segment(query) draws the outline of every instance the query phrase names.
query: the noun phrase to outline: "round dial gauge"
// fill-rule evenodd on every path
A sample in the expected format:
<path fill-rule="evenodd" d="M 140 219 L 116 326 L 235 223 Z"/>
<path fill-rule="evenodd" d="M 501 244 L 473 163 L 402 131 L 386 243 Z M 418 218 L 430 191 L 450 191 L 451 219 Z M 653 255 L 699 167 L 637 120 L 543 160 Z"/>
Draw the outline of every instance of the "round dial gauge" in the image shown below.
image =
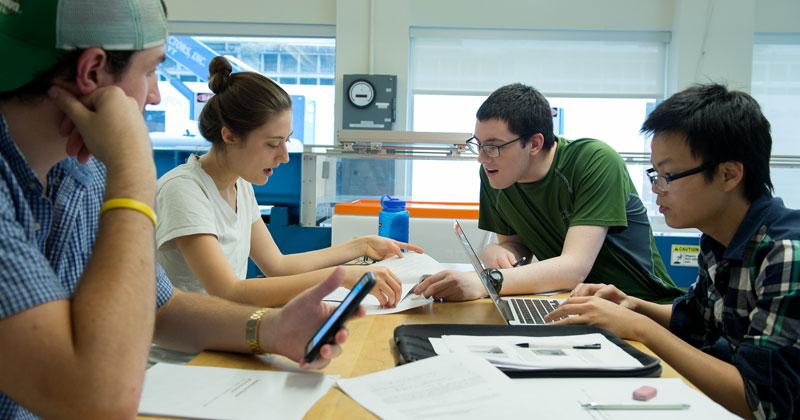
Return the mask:
<path fill-rule="evenodd" d="M 361 108 L 369 106 L 375 100 L 375 90 L 372 84 L 365 80 L 357 80 L 350 85 L 348 92 L 349 101 L 355 106 Z"/>

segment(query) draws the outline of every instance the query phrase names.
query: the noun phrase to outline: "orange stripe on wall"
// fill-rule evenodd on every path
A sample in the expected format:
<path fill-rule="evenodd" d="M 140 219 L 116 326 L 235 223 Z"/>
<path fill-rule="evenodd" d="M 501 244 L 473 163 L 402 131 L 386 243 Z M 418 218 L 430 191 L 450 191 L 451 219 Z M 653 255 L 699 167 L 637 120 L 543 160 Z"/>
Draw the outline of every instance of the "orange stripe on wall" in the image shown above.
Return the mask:
<path fill-rule="evenodd" d="M 479 203 L 451 203 L 429 202 L 417 202 L 411 201 L 406 203 L 406 210 L 408 210 L 410 217 L 431 218 L 466 219 L 477 219 L 479 212 Z M 340 203 L 335 205 L 334 213 L 342 215 L 362 215 L 377 216 L 381 210 L 381 206 L 379 200 L 355 200 L 349 203 Z"/>

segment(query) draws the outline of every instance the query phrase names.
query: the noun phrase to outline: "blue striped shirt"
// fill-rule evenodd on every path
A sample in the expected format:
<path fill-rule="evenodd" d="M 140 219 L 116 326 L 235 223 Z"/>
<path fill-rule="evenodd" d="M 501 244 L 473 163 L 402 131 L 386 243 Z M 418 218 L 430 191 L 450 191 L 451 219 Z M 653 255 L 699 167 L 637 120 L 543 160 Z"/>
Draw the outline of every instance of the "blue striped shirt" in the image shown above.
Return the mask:
<path fill-rule="evenodd" d="M 72 158 L 60 162 L 47 175 L 49 188 L 45 191 L 12 139 L 3 115 L 0 113 L 0 320 L 43 303 L 71 298 L 91 255 L 99 225 L 99 211 L 103 201 L 106 175 L 105 167 L 95 158 L 82 165 Z M 0 391 L 0 419 L 31 419 L 37 418 Z M 157 303 L 160 307 L 172 297 L 172 286 L 162 269 L 157 267 Z"/>

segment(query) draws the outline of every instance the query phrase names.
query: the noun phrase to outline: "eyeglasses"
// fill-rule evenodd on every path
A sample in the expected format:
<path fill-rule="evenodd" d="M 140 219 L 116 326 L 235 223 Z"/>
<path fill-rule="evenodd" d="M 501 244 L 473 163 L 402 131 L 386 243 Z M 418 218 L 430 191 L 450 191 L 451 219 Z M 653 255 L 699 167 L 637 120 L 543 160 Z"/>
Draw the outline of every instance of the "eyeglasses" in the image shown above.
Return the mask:
<path fill-rule="evenodd" d="M 651 183 L 657 192 L 668 192 L 670 182 L 689 176 L 702 172 L 715 166 L 715 163 L 707 163 L 695 168 L 672 175 L 658 175 L 656 168 L 651 168 L 646 171 L 648 177 Z"/>
<path fill-rule="evenodd" d="M 499 156 L 500 149 L 508 145 L 516 142 L 524 138 L 521 136 L 513 140 L 504 143 L 499 145 L 481 145 L 478 139 L 474 136 L 468 139 L 467 139 L 465 143 L 468 149 L 475 154 L 479 154 L 482 150 L 486 156 L 493 158 Z"/>

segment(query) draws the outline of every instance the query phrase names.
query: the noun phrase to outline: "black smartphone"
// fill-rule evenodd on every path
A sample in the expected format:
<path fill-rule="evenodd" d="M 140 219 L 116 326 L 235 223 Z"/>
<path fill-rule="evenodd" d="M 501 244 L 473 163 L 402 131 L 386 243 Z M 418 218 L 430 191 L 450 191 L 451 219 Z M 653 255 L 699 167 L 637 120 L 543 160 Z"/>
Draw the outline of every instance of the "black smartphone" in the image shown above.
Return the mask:
<path fill-rule="evenodd" d="M 372 289 L 376 282 L 372 272 L 366 272 L 359 280 L 340 304 L 331 314 L 316 333 L 312 337 L 307 344 L 305 352 L 304 360 L 309 363 L 313 361 L 318 357 L 320 350 L 323 345 L 331 342 L 336 334 L 341 328 L 345 320 L 350 317 L 357 308 L 363 299 Z"/>

